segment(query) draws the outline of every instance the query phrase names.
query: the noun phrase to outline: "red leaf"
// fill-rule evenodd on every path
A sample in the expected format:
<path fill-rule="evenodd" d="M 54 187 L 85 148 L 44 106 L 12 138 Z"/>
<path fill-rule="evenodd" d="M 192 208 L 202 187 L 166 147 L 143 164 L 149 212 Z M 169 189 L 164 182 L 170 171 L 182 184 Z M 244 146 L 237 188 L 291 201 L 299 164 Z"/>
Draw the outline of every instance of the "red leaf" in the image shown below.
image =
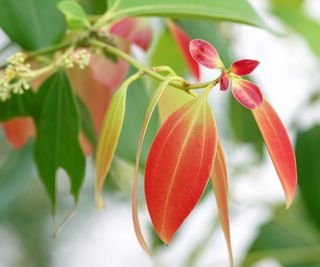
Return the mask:
<path fill-rule="evenodd" d="M 225 91 L 229 88 L 230 82 L 230 81 L 227 75 L 223 72 L 220 77 L 220 90 Z"/>
<path fill-rule="evenodd" d="M 152 40 L 153 34 L 149 19 L 145 18 L 128 17 L 122 20 L 115 24 L 111 27 L 110 32 L 121 37 L 130 43 L 133 43 L 140 47 L 144 50 L 147 51 L 150 46 Z"/>
<path fill-rule="evenodd" d="M 280 180 L 286 196 L 287 209 L 291 205 L 295 195 L 297 180 L 297 175 L 295 155 L 289 138 L 286 130 L 280 119 L 275 111 L 265 98 L 262 104 L 256 109 L 252 111 L 255 119 L 259 127 L 264 139 L 270 155 Z"/>
<path fill-rule="evenodd" d="M 240 76 L 244 76 L 249 74 L 254 71 L 254 69 L 261 63 L 255 60 L 244 59 L 244 60 L 237 61 L 233 63 L 230 69 L 233 73 Z"/>
<path fill-rule="evenodd" d="M 137 198 L 138 190 L 139 166 L 140 162 L 140 157 L 144 139 L 147 129 L 149 123 L 152 115 L 155 109 L 160 98 L 164 91 L 168 86 L 170 82 L 178 78 L 173 76 L 168 76 L 156 89 L 151 98 L 147 109 L 139 139 L 137 150 L 136 158 L 135 171 L 133 181 L 132 205 L 132 214 L 135 232 L 139 242 L 141 246 L 147 254 L 151 255 L 151 252 L 143 236 L 140 226 L 138 214 L 138 202 Z"/>
<path fill-rule="evenodd" d="M 213 167 L 212 180 L 214 190 L 216 198 L 221 223 L 224 233 L 227 244 L 229 255 L 230 266 L 233 266 L 233 259 L 231 243 L 230 230 L 229 222 L 228 207 L 228 183 L 227 170 L 223 151 L 220 142 L 218 142 L 217 152 L 216 155 Z"/>
<path fill-rule="evenodd" d="M 200 80 L 200 72 L 198 63 L 194 60 L 189 51 L 189 45 L 191 40 L 189 36 L 176 24 L 168 19 L 167 24 L 169 29 L 173 37 L 180 48 L 184 58 L 185 59 L 190 70 L 193 74 L 196 80 Z"/>
<path fill-rule="evenodd" d="M 199 39 L 195 39 L 190 42 L 189 49 L 191 55 L 195 61 L 204 66 L 211 69 L 219 68 L 223 68 L 224 67 L 223 63 L 222 63 L 218 53 L 214 47 L 209 43 L 203 40 Z"/>
<path fill-rule="evenodd" d="M 27 143 L 29 139 L 33 138 L 35 135 L 35 127 L 32 118 L 25 117 L 21 118 L 15 118 L 6 122 L 2 123 L 6 137 L 12 146 L 17 149 L 22 147 L 23 145 Z"/>
<path fill-rule="evenodd" d="M 212 168 L 217 145 L 217 133 L 214 119 L 207 101 L 207 92 L 204 92 L 201 96 L 183 105 L 174 112 L 161 127 L 151 147 L 146 166 L 145 179 L 145 192 L 147 205 L 153 224 L 158 235 L 164 242 L 168 244 L 184 220 L 192 210 L 200 198 L 208 181 Z"/>
<path fill-rule="evenodd" d="M 249 109 L 254 109 L 256 108 L 262 103 L 263 99 L 260 89 L 254 84 L 246 80 L 233 80 L 232 88 L 232 92 L 237 101 L 244 106 Z"/>

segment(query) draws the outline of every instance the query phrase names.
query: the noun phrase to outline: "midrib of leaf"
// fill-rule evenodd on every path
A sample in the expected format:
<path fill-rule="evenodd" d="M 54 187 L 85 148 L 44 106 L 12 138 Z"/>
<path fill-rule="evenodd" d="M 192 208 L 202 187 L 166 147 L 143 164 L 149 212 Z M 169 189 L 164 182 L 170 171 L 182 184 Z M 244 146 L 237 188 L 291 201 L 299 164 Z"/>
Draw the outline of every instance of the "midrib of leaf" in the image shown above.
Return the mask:
<path fill-rule="evenodd" d="M 55 79 L 53 83 L 50 86 L 50 93 L 46 96 L 45 103 L 47 103 L 52 99 L 53 99 L 54 94 L 56 93 L 55 90 L 58 90 L 57 105 L 56 112 L 56 120 L 55 124 L 58 125 L 59 125 L 60 120 L 58 118 L 60 117 L 57 114 L 60 114 L 59 109 L 60 111 L 60 88 L 58 87 L 59 83 L 58 79 Z M 58 132 L 59 132 L 58 127 L 55 127 L 54 130 L 55 139 L 54 142 L 54 165 L 56 169 L 58 165 L 57 157 L 57 154 L 59 150 L 58 143 L 59 145 L 59 141 Z M 44 115 L 49 110 L 47 109 L 43 111 Z M 43 128 L 44 126 L 42 125 L 41 127 Z"/>
<path fill-rule="evenodd" d="M 32 16 L 31 16 L 33 24 L 38 36 L 40 44 L 42 44 L 41 36 L 46 36 L 44 35 L 43 34 L 43 30 L 42 30 L 40 22 L 38 18 L 38 14 L 37 14 L 35 6 L 36 6 L 35 2 L 34 1 L 36 0 L 27 0 L 28 2 L 29 7 L 31 12 L 30 12 Z"/>
<path fill-rule="evenodd" d="M 205 107 L 206 103 L 204 100 L 203 106 L 204 110 L 203 115 L 203 125 L 202 132 L 203 130 L 202 143 L 201 156 L 200 160 L 201 164 L 200 163 L 199 168 L 196 177 L 200 176 L 199 175 L 200 170 L 202 166 L 202 162 L 204 153 L 204 146 L 206 134 L 205 128 L 206 130 L 206 109 Z M 191 193 L 193 192 L 194 187 L 196 183 L 195 179 L 192 186 L 192 187 L 189 194 L 188 201 L 185 202 L 188 203 L 191 197 Z"/>
<path fill-rule="evenodd" d="M 55 154 L 55 162 L 56 168 L 59 166 L 57 158 L 59 154 L 60 156 L 60 147 L 59 143 L 60 135 L 60 126 L 59 128 L 61 121 L 60 117 L 61 115 L 62 99 L 63 89 L 58 87 L 57 87 L 53 90 L 58 90 L 57 101 L 58 99 L 57 107 L 56 112 L 57 110 L 56 117 L 56 126 L 57 124 L 56 131 L 56 135 Z M 62 84 L 62 75 L 59 75 L 59 79 L 56 80 L 57 85 L 58 84 Z M 67 115 L 66 117 L 68 117 Z"/>
<path fill-rule="evenodd" d="M 110 116 L 111 117 L 109 125 L 116 125 L 119 123 L 117 123 L 119 118 L 115 116 L 116 113 L 123 102 L 126 102 L 125 96 L 121 96 L 121 98 L 117 99 L 117 100 Z M 108 150 L 112 149 L 114 155 L 115 148 L 116 150 L 117 142 L 114 146 L 114 148 L 113 149 L 113 144 L 111 142 L 107 142 L 107 145 L 109 146 L 104 145 L 103 148 L 103 150 L 101 152 L 102 155 L 106 154 Z M 105 158 L 104 161 L 104 165 L 109 164 L 107 163 L 111 160 L 107 158 Z M 119 130 L 118 128 L 117 131 L 115 134 L 117 137 L 120 130 L 121 132 L 121 126 Z M 126 94 L 126 90 L 125 92 L 120 92 L 119 90 L 119 93 Z M 122 111 L 121 114 L 124 114 L 123 109 L 122 107 Z M 108 133 L 104 132 L 103 135 L 105 135 Z M 120 119 L 123 121 L 123 118 Z M 105 142 L 104 143 L 105 145 Z"/>
<path fill-rule="evenodd" d="M 193 109 L 189 110 L 183 114 L 179 120 L 175 123 L 168 135 L 165 141 L 164 140 L 164 144 L 165 144 L 171 135 L 174 130 L 178 125 L 189 113 L 189 112 Z M 159 156 L 157 157 L 157 161 L 155 165 L 154 170 L 152 174 L 152 177 L 156 171 L 157 171 L 159 163 L 160 156 L 162 153 L 164 149 L 164 145 L 163 145 L 159 153 Z M 154 179 L 152 180 L 151 189 L 153 189 L 153 187 Z"/>
<path fill-rule="evenodd" d="M 197 113 L 194 117 L 191 123 L 181 147 L 181 149 L 179 153 L 173 174 L 173 176 L 170 183 L 166 199 L 165 201 L 163 218 L 162 222 L 161 231 L 165 230 L 164 229 L 164 226 L 167 219 L 167 207 L 169 199 L 170 198 L 173 185 L 176 179 L 176 175 L 179 168 L 180 161 L 190 136 L 193 131 L 193 127 L 196 121 L 201 110 L 201 108 L 200 107 Z M 164 147 L 171 134 L 178 125 L 178 123 L 170 132 L 163 146 Z M 198 102 L 195 106 L 190 108 L 189 112 L 190 112 L 195 108 L 197 108 Z M 178 121 L 180 122 L 179 123 L 183 120 L 182 119 Z M 200 100 L 202 99 L 198 100 L 196 101 L 202 101 Z"/>

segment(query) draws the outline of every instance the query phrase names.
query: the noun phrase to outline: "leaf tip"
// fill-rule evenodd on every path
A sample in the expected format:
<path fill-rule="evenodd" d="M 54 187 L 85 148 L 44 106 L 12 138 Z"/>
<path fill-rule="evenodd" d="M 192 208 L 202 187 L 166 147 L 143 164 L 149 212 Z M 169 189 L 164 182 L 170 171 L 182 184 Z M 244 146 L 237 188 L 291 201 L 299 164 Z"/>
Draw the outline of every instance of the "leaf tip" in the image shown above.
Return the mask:
<path fill-rule="evenodd" d="M 97 195 L 96 200 L 96 204 L 99 210 L 100 209 L 104 209 L 105 207 L 105 205 L 102 195 L 98 194 L 100 195 Z"/>
<path fill-rule="evenodd" d="M 170 244 L 172 241 L 173 236 L 171 236 L 167 234 L 163 233 L 165 234 L 159 234 L 159 237 L 163 242 L 166 246 L 170 245 Z"/>
<path fill-rule="evenodd" d="M 295 188 L 290 192 L 286 192 L 286 209 L 288 209 L 292 206 L 295 196 Z"/>

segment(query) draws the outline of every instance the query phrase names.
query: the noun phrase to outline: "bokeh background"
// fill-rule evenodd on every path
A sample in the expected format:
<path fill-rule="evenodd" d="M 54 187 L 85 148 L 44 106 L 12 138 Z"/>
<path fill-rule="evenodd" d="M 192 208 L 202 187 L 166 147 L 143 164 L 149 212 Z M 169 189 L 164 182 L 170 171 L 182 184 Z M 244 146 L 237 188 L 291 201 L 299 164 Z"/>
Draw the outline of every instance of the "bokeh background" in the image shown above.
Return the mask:
<path fill-rule="evenodd" d="M 250 2 L 269 27 L 270 31 L 234 23 L 199 21 L 177 21 L 192 38 L 203 38 L 214 44 L 227 64 L 236 59 L 251 58 L 262 62 L 252 77 L 275 108 L 289 130 L 296 152 L 299 177 L 299 186 L 295 203 L 289 210 L 285 209 L 283 193 L 275 171 L 263 145 L 262 139 L 249 112 L 236 103 L 229 94 L 215 91 L 210 100 L 215 113 L 227 160 L 230 182 L 230 213 L 232 240 L 236 266 L 275 267 L 320 267 L 320 59 L 320 0 L 251 0 Z M 143 199 L 143 187 L 140 193 L 140 213 L 143 229 L 155 252 L 152 259 L 145 255 L 140 248 L 134 234 L 131 217 L 131 195 L 132 165 L 118 158 L 114 161 L 106 189 L 106 210 L 97 211 L 94 201 L 94 173 L 91 157 L 87 163 L 87 173 L 78 208 L 71 219 L 63 228 L 57 238 L 53 238 L 55 223 L 50 214 L 50 203 L 32 162 L 32 141 L 18 151 L 12 149 L 1 131 L 0 134 L 0 267 L 106 267 L 148 266 L 185 267 L 228 267 L 228 257 L 224 239 L 217 216 L 217 209 L 213 194 L 209 188 L 197 207 L 183 225 L 172 244 L 168 247 L 161 244 L 151 230 L 150 222 Z M 172 64 L 178 73 L 186 73 L 182 57 L 160 19 L 155 18 L 151 21 L 156 34 L 151 50 L 146 54 L 134 47 L 132 52 L 139 58 L 153 65 Z M 61 170 L 58 181 L 60 209 L 56 220 L 61 221 L 67 211 L 72 208 L 72 200 L 68 193 L 70 188 L 66 176 Z M 12 43 L 0 29 L 0 63 L 19 48 Z M 201 69 L 203 82 L 216 77 L 218 72 Z"/>

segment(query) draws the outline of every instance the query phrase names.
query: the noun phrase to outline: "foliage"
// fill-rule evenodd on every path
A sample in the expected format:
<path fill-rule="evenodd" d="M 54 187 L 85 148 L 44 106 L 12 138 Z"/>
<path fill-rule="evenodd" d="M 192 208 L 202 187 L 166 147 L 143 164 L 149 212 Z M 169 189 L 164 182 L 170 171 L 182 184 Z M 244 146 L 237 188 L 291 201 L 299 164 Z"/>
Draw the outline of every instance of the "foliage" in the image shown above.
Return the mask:
<path fill-rule="evenodd" d="M 85 158 L 91 156 L 95 163 L 96 202 L 99 208 L 104 206 L 105 180 L 111 193 L 114 189 L 110 184 L 119 184 L 123 177 L 116 165 L 123 161 L 126 167 L 135 166 L 132 195 L 133 224 L 140 244 L 147 253 L 152 254 L 141 230 L 138 216 L 139 176 L 144 173 L 144 188 L 147 207 L 156 233 L 163 243 L 169 244 L 182 224 L 205 193 L 213 191 L 207 184 L 211 177 L 220 219 L 228 247 L 230 266 L 233 262 L 229 221 L 227 165 L 214 116 L 207 99 L 217 87 L 225 96 L 230 88 L 227 123 L 237 143 L 251 143 L 260 154 L 264 140 L 283 188 L 288 207 L 292 204 L 296 190 L 297 172 L 294 152 L 284 125 L 255 82 L 247 78 L 260 63 L 254 59 L 234 60 L 228 49 L 228 42 L 221 34 L 218 24 L 211 20 L 234 22 L 269 29 L 246 1 L 192 0 L 186 1 L 176 0 L 148 1 L 144 0 L 74 1 L 34 1 L 0 0 L 0 27 L 21 52 L 14 54 L 0 69 L 0 117 L 7 139 L 17 151 L 1 153 L 4 158 L 0 170 L 0 196 L 6 199 L 1 202 L 0 211 L 6 213 L 27 182 L 22 178 L 33 175 L 33 164 L 50 200 L 53 215 L 58 214 L 57 171 L 62 168 L 70 179 L 70 192 L 76 204 L 79 200 L 88 162 Z M 274 217 L 262 227 L 243 264 L 249 266 L 267 255 L 276 257 L 285 266 L 302 266 L 300 262 L 288 261 L 281 251 L 289 248 L 300 249 L 304 244 L 315 248 L 306 254 L 311 267 L 317 263 L 318 241 L 309 234 L 310 240 L 301 240 L 294 237 L 294 232 L 283 232 L 276 223 L 292 215 L 313 221 L 312 231 L 319 228 L 320 221 L 317 207 L 317 158 L 307 159 L 309 154 L 315 154 L 318 149 L 316 139 L 320 130 L 316 127 L 309 131 L 299 133 L 296 146 L 297 160 L 302 163 L 299 170 L 301 195 L 300 205 L 289 214 L 277 208 Z M 273 0 L 272 12 L 305 38 L 313 51 L 318 55 L 318 24 L 301 11 L 302 1 Z M 219 75 L 203 83 L 199 82 L 201 66 L 219 71 Z M 147 53 L 147 64 L 138 60 L 130 50 L 135 45 Z M 159 16 L 160 36 L 156 39 L 150 21 L 151 16 Z M 270 240 L 269 235 L 276 235 L 278 240 Z M 304 204 L 309 215 L 301 212 Z M 129 64 L 133 69 L 127 74 Z M 14 129 L 8 130 L 13 121 Z M 13 183 L 10 176 L 17 177 Z M 298 227 L 292 223 L 292 229 Z"/>

